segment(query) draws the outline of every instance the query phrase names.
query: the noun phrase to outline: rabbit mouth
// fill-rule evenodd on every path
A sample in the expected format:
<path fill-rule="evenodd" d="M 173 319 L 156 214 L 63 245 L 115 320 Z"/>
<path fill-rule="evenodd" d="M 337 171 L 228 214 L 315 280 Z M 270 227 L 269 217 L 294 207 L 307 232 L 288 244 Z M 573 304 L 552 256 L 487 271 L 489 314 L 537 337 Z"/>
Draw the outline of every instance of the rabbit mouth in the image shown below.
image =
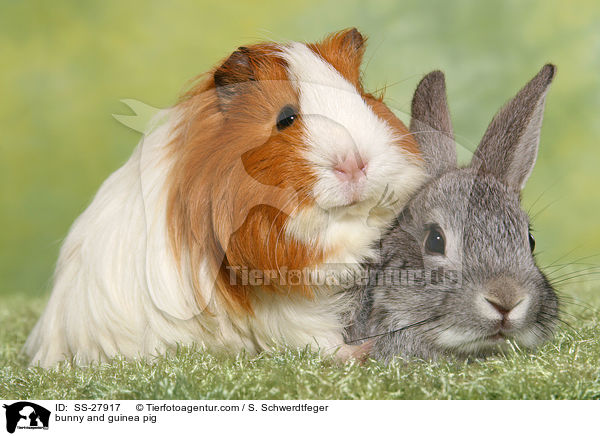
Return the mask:
<path fill-rule="evenodd" d="M 473 344 L 481 346 L 483 349 L 487 346 L 493 346 L 505 343 L 508 341 L 516 339 L 516 337 L 514 329 L 504 329 L 500 328 L 492 333 L 486 335 L 479 338 L 470 342 L 474 343 Z"/>
<path fill-rule="evenodd" d="M 485 338 L 485 340 L 490 341 L 503 341 L 509 338 L 503 333 L 501 332 L 497 332 L 499 333 L 492 334 Z"/>
<path fill-rule="evenodd" d="M 466 342 L 458 346 L 453 347 L 450 351 L 454 354 L 465 356 L 486 356 L 502 349 L 508 345 L 509 338 L 501 333 L 487 336 L 474 340 Z"/>
<path fill-rule="evenodd" d="M 468 335 L 455 335 L 450 341 L 448 336 L 446 336 L 440 345 L 444 348 L 451 352 L 463 355 L 470 355 L 491 352 L 492 350 L 501 348 L 510 341 L 515 339 L 515 335 L 505 330 L 500 329 L 475 336 Z"/>
<path fill-rule="evenodd" d="M 494 347 L 505 343 L 512 338 L 512 337 L 501 331 L 497 332 L 464 344 L 465 347 L 470 345 L 476 348 L 485 349 Z"/>

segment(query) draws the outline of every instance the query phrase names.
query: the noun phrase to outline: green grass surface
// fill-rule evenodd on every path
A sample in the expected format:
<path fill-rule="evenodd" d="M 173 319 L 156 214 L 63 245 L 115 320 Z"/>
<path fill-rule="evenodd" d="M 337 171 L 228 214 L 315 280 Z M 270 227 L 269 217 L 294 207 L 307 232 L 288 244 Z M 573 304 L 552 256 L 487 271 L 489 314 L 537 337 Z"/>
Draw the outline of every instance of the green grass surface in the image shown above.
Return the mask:
<path fill-rule="evenodd" d="M 28 368 L 19 350 L 43 306 L 44 300 L 13 296 L 0 298 L 0 393 L 0 398 L 13 399 L 339 399 L 600 399 L 600 319 L 598 311 L 592 308 L 600 306 L 598 287 L 578 284 L 564 293 L 565 299 L 575 301 L 563 307 L 563 317 L 573 328 L 565 326 L 558 332 L 554 340 L 533 353 L 513 349 L 504 354 L 486 360 L 467 363 L 448 361 L 428 362 L 418 361 L 410 362 L 396 361 L 387 367 L 372 360 L 364 364 L 350 363 L 342 365 L 303 350 L 287 350 L 255 357 L 241 356 L 237 358 L 219 357 L 185 348 L 172 355 L 151 362 L 116 359 L 110 363 L 83 368 L 64 365 L 56 369 Z"/>
<path fill-rule="evenodd" d="M 575 257 L 598 254 L 600 245 L 599 210 L 600 114 L 600 3 L 596 0 L 563 1 L 553 0 L 518 1 L 374 0 L 313 0 L 284 4 L 276 0 L 215 2 L 198 0 L 178 0 L 172 4 L 157 0 L 108 0 L 99 2 L 26 0 L 0 2 L 0 196 L 0 294 L 19 293 L 42 295 L 46 292 L 61 242 L 75 218 L 82 212 L 102 182 L 127 159 L 141 135 L 118 123 L 110 114 L 132 114 L 121 99 L 137 99 L 158 108 L 173 104 L 189 80 L 214 65 L 238 46 L 265 39 L 313 41 L 342 28 L 356 26 L 369 38 L 363 66 L 366 89 L 375 90 L 387 84 L 386 102 L 405 119 L 415 87 L 422 75 L 437 68 L 445 71 L 456 136 L 462 157 L 474 150 L 493 114 L 547 62 L 554 62 L 559 70 L 548 94 L 538 162 L 523 194 L 524 205 L 532 214 L 540 260 L 548 262 L 576 248 Z"/>

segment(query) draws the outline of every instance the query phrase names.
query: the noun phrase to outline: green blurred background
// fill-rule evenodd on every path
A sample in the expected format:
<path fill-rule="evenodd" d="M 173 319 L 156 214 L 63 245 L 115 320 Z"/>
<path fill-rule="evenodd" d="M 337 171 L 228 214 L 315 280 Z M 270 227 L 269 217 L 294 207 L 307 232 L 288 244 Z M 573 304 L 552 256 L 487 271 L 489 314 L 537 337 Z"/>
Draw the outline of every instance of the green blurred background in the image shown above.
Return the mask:
<path fill-rule="evenodd" d="M 25 293 L 36 295 L 48 291 L 59 246 L 73 220 L 82 212 L 103 180 L 127 159 L 141 135 L 118 123 L 110 114 L 130 112 L 119 100 L 130 97 L 160 108 L 172 104 L 189 79 L 209 68 L 239 45 L 264 39 L 313 41 L 332 31 L 356 25 L 370 39 L 364 65 L 366 88 L 373 89 L 389 84 L 386 101 L 401 113 L 408 112 L 412 91 L 423 73 L 441 68 L 447 75 L 449 97 L 458 142 L 467 150 L 473 150 L 496 110 L 548 61 L 558 64 L 558 75 L 549 94 L 538 163 L 524 193 L 524 205 L 532 211 L 540 261 L 545 265 L 562 256 L 569 260 L 600 253 L 600 211 L 600 3 L 596 0 L 572 2 L 558 1 L 353 1 L 252 2 L 150 1 L 0 1 L 0 294 Z"/>

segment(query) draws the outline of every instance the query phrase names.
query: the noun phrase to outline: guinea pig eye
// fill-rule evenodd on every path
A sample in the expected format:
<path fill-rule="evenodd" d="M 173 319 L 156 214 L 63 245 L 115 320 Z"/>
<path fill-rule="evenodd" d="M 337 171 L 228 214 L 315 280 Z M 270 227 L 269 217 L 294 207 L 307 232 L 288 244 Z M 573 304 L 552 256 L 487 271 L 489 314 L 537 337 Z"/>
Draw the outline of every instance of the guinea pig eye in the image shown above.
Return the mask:
<path fill-rule="evenodd" d="M 437 227 L 431 227 L 428 231 L 426 236 L 425 243 L 425 249 L 427 253 L 432 254 L 436 254 L 445 255 L 445 242 L 443 234 L 441 230 Z"/>
<path fill-rule="evenodd" d="M 276 128 L 280 131 L 292 125 L 296 119 L 298 115 L 296 109 L 290 105 L 286 105 L 280 112 L 277 117 L 276 122 Z"/>
<path fill-rule="evenodd" d="M 528 233 L 529 244 L 531 249 L 531 252 L 533 252 L 535 248 L 535 240 L 530 230 Z"/>

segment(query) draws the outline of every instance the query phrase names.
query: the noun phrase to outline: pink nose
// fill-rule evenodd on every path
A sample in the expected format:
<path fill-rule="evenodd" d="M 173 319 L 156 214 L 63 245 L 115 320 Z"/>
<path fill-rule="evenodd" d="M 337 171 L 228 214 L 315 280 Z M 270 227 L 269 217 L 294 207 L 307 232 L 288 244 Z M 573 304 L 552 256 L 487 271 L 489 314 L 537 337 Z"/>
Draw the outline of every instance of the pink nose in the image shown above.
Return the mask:
<path fill-rule="evenodd" d="M 367 164 L 359 155 L 349 154 L 345 159 L 334 166 L 334 171 L 339 180 L 346 182 L 357 182 L 365 178 L 366 178 Z"/>

